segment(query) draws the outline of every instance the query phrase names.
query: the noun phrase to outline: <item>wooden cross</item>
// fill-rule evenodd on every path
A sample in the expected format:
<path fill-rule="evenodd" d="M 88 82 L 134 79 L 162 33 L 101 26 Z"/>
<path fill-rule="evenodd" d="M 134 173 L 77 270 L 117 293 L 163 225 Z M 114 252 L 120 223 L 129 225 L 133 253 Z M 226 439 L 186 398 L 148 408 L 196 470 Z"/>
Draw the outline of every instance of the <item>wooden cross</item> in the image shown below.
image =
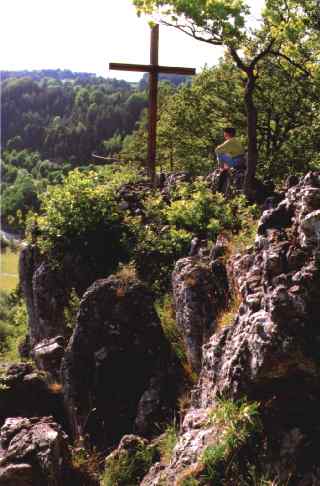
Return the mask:
<path fill-rule="evenodd" d="M 112 63 L 109 64 L 109 69 L 114 70 L 149 72 L 149 106 L 148 129 L 148 169 L 151 180 L 154 184 L 155 178 L 156 145 L 157 104 L 158 80 L 158 73 L 189 75 L 193 75 L 197 72 L 192 68 L 162 66 L 158 66 L 159 28 L 159 24 L 152 28 L 151 32 L 150 65 L 136 64 Z"/>

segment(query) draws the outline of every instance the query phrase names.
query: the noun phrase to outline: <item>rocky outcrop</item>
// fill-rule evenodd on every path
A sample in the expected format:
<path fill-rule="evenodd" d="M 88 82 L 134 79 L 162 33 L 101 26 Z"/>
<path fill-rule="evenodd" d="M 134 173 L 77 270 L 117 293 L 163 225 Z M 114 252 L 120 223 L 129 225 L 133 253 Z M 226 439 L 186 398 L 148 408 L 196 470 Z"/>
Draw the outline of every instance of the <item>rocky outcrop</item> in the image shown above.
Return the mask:
<path fill-rule="evenodd" d="M 65 310 L 69 306 L 71 292 L 75 292 L 80 298 L 90 285 L 99 278 L 104 278 L 114 271 L 120 261 L 126 261 L 127 255 L 123 249 L 118 246 L 120 228 L 97 227 L 94 231 L 73 239 L 61 249 L 57 246 L 52 255 L 40 256 L 39 251 L 35 245 L 28 245 L 24 247 L 20 255 L 19 270 L 19 276 L 26 302 L 28 311 L 30 344 L 32 348 L 43 340 L 53 338 L 60 335 L 69 337 L 71 331 L 66 327 Z"/>
<path fill-rule="evenodd" d="M 215 408 L 217 397 L 237 399 L 259 400 L 264 429 L 264 467 L 282 484 L 286 484 L 288 477 L 293 485 L 320 485 L 320 461 L 314 451 L 318 449 L 320 425 L 318 410 L 320 403 L 320 367 L 319 354 L 320 330 L 320 260 L 319 232 L 320 220 L 320 174 L 308 175 L 288 191 L 285 199 L 278 207 L 263 214 L 259 234 L 254 245 L 246 254 L 236 257 L 233 263 L 233 270 L 243 301 L 233 324 L 212 337 L 203 348 L 203 364 L 199 382 L 193 392 L 192 406 L 184 420 L 180 439 L 175 449 L 171 464 L 165 468 L 154 466 L 142 484 L 146 486 L 164 484 L 179 485 L 184 472 L 196 470 L 206 445 L 215 445 L 219 439 L 207 423 L 208 412 Z"/>
<path fill-rule="evenodd" d="M 176 320 L 177 326 L 183 338 L 187 352 L 187 356 L 193 370 L 198 373 L 201 369 L 202 353 L 202 347 L 213 333 L 215 329 L 216 320 L 220 311 L 224 308 L 228 300 L 229 294 L 229 289 L 227 273 L 226 269 L 221 259 L 216 259 L 212 262 L 209 258 L 188 257 L 180 260 L 176 263 L 172 278 L 172 284 L 176 316 Z"/>
<path fill-rule="evenodd" d="M 19 276 L 21 285 L 26 301 L 28 311 L 30 344 L 31 348 L 44 339 L 51 338 L 66 333 L 64 314 L 64 309 L 68 303 L 68 292 L 63 273 L 42 260 L 35 245 L 24 246 L 20 254 L 19 269 Z"/>
<path fill-rule="evenodd" d="M 40 265 L 41 261 L 41 257 L 37 248 L 36 245 L 24 245 L 21 250 L 19 260 L 19 280 L 22 291 L 26 300 L 26 302 L 28 313 L 29 330 L 31 330 L 33 336 L 32 340 L 35 341 L 36 330 L 38 326 L 37 325 L 37 321 L 36 310 L 34 304 L 33 290 L 33 286 L 32 282 L 34 273 L 36 268 Z M 30 335 L 29 338 L 30 341 Z"/>
<path fill-rule="evenodd" d="M 165 338 L 157 315 L 154 309 L 152 294 L 143 284 L 135 280 L 126 281 L 112 275 L 107 279 L 99 280 L 90 287 L 82 299 L 77 323 L 66 352 L 63 364 L 63 373 L 65 401 L 76 436 L 88 434 L 93 443 L 101 447 L 114 444 L 125 434 L 135 431 L 143 435 L 149 435 L 173 407 L 175 400 L 178 367 L 172 358 L 169 346 Z"/>
<path fill-rule="evenodd" d="M 66 425 L 61 388 L 59 384 L 54 382 L 45 374 L 35 369 L 33 365 L 22 363 L 11 365 L 7 370 L 3 370 L 1 374 L 0 401 L 0 424 L 1 426 L 7 417 L 28 417 L 54 415 L 55 420 L 61 424 Z"/>
<path fill-rule="evenodd" d="M 0 433 L 0 486 L 63 486 L 67 484 L 70 477 L 69 473 L 71 468 L 70 455 L 67 443 L 67 437 L 59 426 L 51 417 L 41 418 L 16 418 L 8 418 L 2 427 Z"/>

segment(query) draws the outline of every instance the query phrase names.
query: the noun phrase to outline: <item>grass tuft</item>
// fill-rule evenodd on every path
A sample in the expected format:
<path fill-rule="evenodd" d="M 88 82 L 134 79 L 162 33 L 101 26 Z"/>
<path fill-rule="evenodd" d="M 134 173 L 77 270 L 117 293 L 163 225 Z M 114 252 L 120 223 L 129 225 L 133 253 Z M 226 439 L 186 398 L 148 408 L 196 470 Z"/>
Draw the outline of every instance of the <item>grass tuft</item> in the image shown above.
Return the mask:
<path fill-rule="evenodd" d="M 206 448 L 202 456 L 202 462 L 205 466 L 204 477 L 206 480 L 219 483 L 226 475 L 227 471 L 231 469 L 239 450 L 251 437 L 254 433 L 258 431 L 261 427 L 258 411 L 260 405 L 256 402 L 253 402 L 225 400 L 219 400 L 216 407 L 208 416 L 208 425 L 214 425 L 219 435 L 219 440 L 215 445 L 211 445 Z"/>
<path fill-rule="evenodd" d="M 218 317 L 216 323 L 217 328 L 216 326 L 217 331 L 221 331 L 224 327 L 232 325 L 237 315 L 241 301 L 241 297 L 239 293 L 237 291 L 232 297 L 227 308 L 222 311 Z"/>
<path fill-rule="evenodd" d="M 169 425 L 160 439 L 158 445 L 159 453 L 160 451 L 161 461 L 166 464 L 169 464 L 171 460 L 173 451 L 177 443 L 178 439 L 178 431 L 175 421 L 173 424 Z"/>
<path fill-rule="evenodd" d="M 101 486 L 138 486 L 141 480 L 150 468 L 154 460 L 155 452 L 155 448 L 142 444 L 140 444 L 136 449 L 130 451 L 126 450 L 116 451 L 107 458 L 106 463 L 106 467 L 101 479 Z"/>

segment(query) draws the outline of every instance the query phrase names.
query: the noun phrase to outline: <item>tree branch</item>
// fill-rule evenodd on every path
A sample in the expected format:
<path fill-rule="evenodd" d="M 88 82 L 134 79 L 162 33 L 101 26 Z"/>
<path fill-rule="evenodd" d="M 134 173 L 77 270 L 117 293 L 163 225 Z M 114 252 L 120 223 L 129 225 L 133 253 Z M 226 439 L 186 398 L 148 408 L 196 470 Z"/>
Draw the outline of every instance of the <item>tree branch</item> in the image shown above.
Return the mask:
<path fill-rule="evenodd" d="M 211 44 L 211 45 L 222 46 L 223 42 L 221 38 L 217 37 L 210 37 L 206 39 L 198 34 L 197 34 L 196 30 L 194 26 L 186 25 L 173 24 L 164 20 L 161 20 L 161 23 L 169 27 L 173 27 L 191 37 L 199 41 Z"/>
<path fill-rule="evenodd" d="M 288 62 L 293 66 L 300 70 L 309 77 L 312 77 L 312 74 L 307 70 L 300 64 L 294 61 L 286 55 L 282 53 L 279 51 L 272 51 L 271 49 L 270 54 L 271 54 L 277 57 L 280 57 L 284 59 Z"/>
<path fill-rule="evenodd" d="M 255 57 L 250 64 L 250 66 L 249 66 L 252 71 L 254 70 L 258 62 L 264 57 L 270 53 L 273 45 L 275 41 L 273 38 L 269 43 L 267 47 L 257 55 Z"/>
<path fill-rule="evenodd" d="M 242 60 L 238 54 L 236 49 L 233 47 L 228 47 L 230 53 L 237 66 L 237 67 L 243 71 L 248 72 L 249 66 L 246 65 Z"/>

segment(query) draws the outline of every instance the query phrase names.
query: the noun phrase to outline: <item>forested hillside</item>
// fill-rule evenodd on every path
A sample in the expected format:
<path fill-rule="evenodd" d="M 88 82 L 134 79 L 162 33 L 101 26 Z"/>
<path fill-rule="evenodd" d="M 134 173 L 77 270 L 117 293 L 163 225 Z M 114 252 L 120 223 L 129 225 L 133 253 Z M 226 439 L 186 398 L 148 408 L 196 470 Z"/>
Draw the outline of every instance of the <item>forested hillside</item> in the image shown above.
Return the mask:
<path fill-rule="evenodd" d="M 72 168 L 98 162 L 91 155 L 95 152 L 106 156 L 120 150 L 122 138 L 132 131 L 141 112 L 146 105 L 146 92 L 137 89 L 129 83 L 112 79 L 99 78 L 91 74 L 73 73 L 66 71 L 43 70 L 34 72 L 25 72 L 3 73 L 2 84 L 1 140 L 3 149 L 2 180 L 3 203 L 2 208 L 2 221 L 15 226 L 21 226 L 25 215 L 29 209 L 38 209 L 38 195 L 50 184 L 61 182 L 64 175 Z"/>
<path fill-rule="evenodd" d="M 131 132 L 142 108 L 146 105 L 146 96 L 144 92 L 138 92 L 129 84 L 123 81 L 79 77 L 73 80 L 67 79 L 63 80 L 45 77 L 35 80 L 29 77 L 4 79 L 2 86 L 2 146 L 8 150 L 21 150 L 26 149 L 38 151 L 43 158 L 50 158 L 57 162 L 71 160 L 75 166 L 90 160 L 92 151 L 101 149 L 104 142 L 117 133 L 123 135 Z"/>

